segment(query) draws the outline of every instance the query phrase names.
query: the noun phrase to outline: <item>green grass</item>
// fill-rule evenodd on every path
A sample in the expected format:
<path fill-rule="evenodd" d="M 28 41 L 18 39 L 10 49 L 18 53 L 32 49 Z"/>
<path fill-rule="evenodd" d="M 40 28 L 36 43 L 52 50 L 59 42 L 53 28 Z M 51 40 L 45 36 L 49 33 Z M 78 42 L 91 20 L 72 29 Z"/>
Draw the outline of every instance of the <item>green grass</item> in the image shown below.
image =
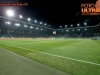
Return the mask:
<path fill-rule="evenodd" d="M 79 40 L 74 40 L 70 39 L 66 40 L 62 39 L 64 40 L 10 40 L 6 41 L 8 40 L 3 41 L 5 40 L 0 41 L 0 47 L 1 47 L 14 52 L 21 55 L 29 58 L 42 63 L 53 67 L 61 70 L 72 75 L 99 75 L 100 73 L 100 66 L 99 66 L 92 64 L 76 61 L 58 57 L 45 54 L 39 53 L 40 52 L 42 52 L 52 54 L 75 59 L 84 61 L 91 62 L 95 63 L 100 64 L 100 41 L 89 40 L 85 39 Z M 25 48 L 27 49 L 18 48 L 21 47 Z M 9 45 L 13 45 L 14 46 L 9 46 Z M 30 51 L 32 50 L 36 50 L 35 51 Z M 39 51 L 39 52 L 35 52 L 36 51 L 38 51 Z M 17 47 L 12 47 L 15 46 Z M 27 50 L 28 49 L 29 49 L 31 50 Z"/>

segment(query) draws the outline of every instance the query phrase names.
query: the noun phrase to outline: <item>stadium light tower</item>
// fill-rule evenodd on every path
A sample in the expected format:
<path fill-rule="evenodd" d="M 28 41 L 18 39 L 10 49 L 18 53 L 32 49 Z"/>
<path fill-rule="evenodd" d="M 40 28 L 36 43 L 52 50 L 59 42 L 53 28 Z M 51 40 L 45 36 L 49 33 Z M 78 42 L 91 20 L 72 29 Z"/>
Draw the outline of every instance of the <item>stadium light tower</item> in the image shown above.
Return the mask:
<path fill-rule="evenodd" d="M 7 16 L 12 17 L 14 16 L 14 11 L 9 9 L 9 10 L 6 11 L 7 15 Z"/>
<path fill-rule="evenodd" d="M 23 18 L 22 15 L 19 15 L 19 18 Z"/>
<path fill-rule="evenodd" d="M 28 22 L 29 21 L 32 19 L 28 18 Z"/>

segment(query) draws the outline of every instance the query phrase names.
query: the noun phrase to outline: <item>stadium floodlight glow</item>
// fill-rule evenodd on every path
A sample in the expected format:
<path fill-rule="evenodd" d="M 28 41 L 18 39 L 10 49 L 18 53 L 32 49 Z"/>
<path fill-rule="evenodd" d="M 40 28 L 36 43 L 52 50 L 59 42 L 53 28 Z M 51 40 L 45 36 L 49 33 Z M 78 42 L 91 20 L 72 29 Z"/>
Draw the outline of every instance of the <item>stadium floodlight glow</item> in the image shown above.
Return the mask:
<path fill-rule="evenodd" d="M 9 22 L 4 22 L 7 24 Z"/>
<path fill-rule="evenodd" d="M 30 28 L 35 28 L 31 26 L 30 26 Z"/>
<path fill-rule="evenodd" d="M 14 16 L 14 11 L 9 9 L 9 10 L 6 11 L 7 15 L 7 16 L 11 17 Z"/>
<path fill-rule="evenodd" d="M 8 22 L 5 22 L 5 23 L 10 25 L 12 23 Z"/>
<path fill-rule="evenodd" d="M 39 23 L 42 24 L 42 22 Z"/>
<path fill-rule="evenodd" d="M 46 25 L 46 24 L 47 23 L 43 24 Z"/>
<path fill-rule="evenodd" d="M 26 25 L 24 25 L 24 27 L 29 27 Z"/>
<path fill-rule="evenodd" d="M 88 29 L 83 29 L 86 30 Z"/>
<path fill-rule="evenodd" d="M 80 24 L 77 24 L 77 26 L 80 26 Z"/>
<path fill-rule="evenodd" d="M 84 23 L 84 25 L 87 25 L 87 23 Z"/>
<path fill-rule="evenodd" d="M 37 22 L 35 19 L 35 24 Z"/>
<path fill-rule="evenodd" d="M 35 28 L 38 29 L 38 27 Z"/>
<path fill-rule="evenodd" d="M 43 30 L 42 27 L 41 30 Z"/>
<path fill-rule="evenodd" d="M 62 28 L 62 26 L 59 27 Z"/>
<path fill-rule="evenodd" d="M 16 26 L 20 26 L 20 24 L 19 23 L 15 23 Z"/>
<path fill-rule="evenodd" d="M 32 19 L 28 18 L 28 22 L 29 21 Z"/>
<path fill-rule="evenodd" d="M 49 26 L 50 26 L 50 25 L 49 24 Z"/>
<path fill-rule="evenodd" d="M 6 23 L 10 25 L 12 23 L 8 22 Z"/>
<path fill-rule="evenodd" d="M 70 30 L 65 30 L 68 31 Z"/>
<path fill-rule="evenodd" d="M 67 25 L 64 26 L 67 27 Z"/>
<path fill-rule="evenodd" d="M 23 18 L 22 15 L 19 15 L 19 18 Z"/>
<path fill-rule="evenodd" d="M 70 26 L 73 27 L 73 25 Z"/>

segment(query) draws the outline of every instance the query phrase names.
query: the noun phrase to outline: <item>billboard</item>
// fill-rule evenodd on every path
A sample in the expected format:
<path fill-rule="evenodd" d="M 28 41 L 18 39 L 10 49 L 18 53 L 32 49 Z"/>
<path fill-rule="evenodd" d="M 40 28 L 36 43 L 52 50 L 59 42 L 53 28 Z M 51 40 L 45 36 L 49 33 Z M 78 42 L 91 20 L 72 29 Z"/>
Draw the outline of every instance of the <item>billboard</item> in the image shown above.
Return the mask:
<path fill-rule="evenodd" d="M 53 34 L 56 34 L 56 31 L 53 31 Z"/>

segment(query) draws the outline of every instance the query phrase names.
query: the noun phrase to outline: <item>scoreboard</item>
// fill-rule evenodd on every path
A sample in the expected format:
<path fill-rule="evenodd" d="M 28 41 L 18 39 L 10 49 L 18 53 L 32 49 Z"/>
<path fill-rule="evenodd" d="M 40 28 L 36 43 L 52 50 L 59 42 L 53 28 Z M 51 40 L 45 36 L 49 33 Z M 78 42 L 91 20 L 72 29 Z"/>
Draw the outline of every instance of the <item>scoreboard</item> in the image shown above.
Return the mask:
<path fill-rule="evenodd" d="M 53 31 L 53 34 L 56 34 L 56 31 Z"/>

